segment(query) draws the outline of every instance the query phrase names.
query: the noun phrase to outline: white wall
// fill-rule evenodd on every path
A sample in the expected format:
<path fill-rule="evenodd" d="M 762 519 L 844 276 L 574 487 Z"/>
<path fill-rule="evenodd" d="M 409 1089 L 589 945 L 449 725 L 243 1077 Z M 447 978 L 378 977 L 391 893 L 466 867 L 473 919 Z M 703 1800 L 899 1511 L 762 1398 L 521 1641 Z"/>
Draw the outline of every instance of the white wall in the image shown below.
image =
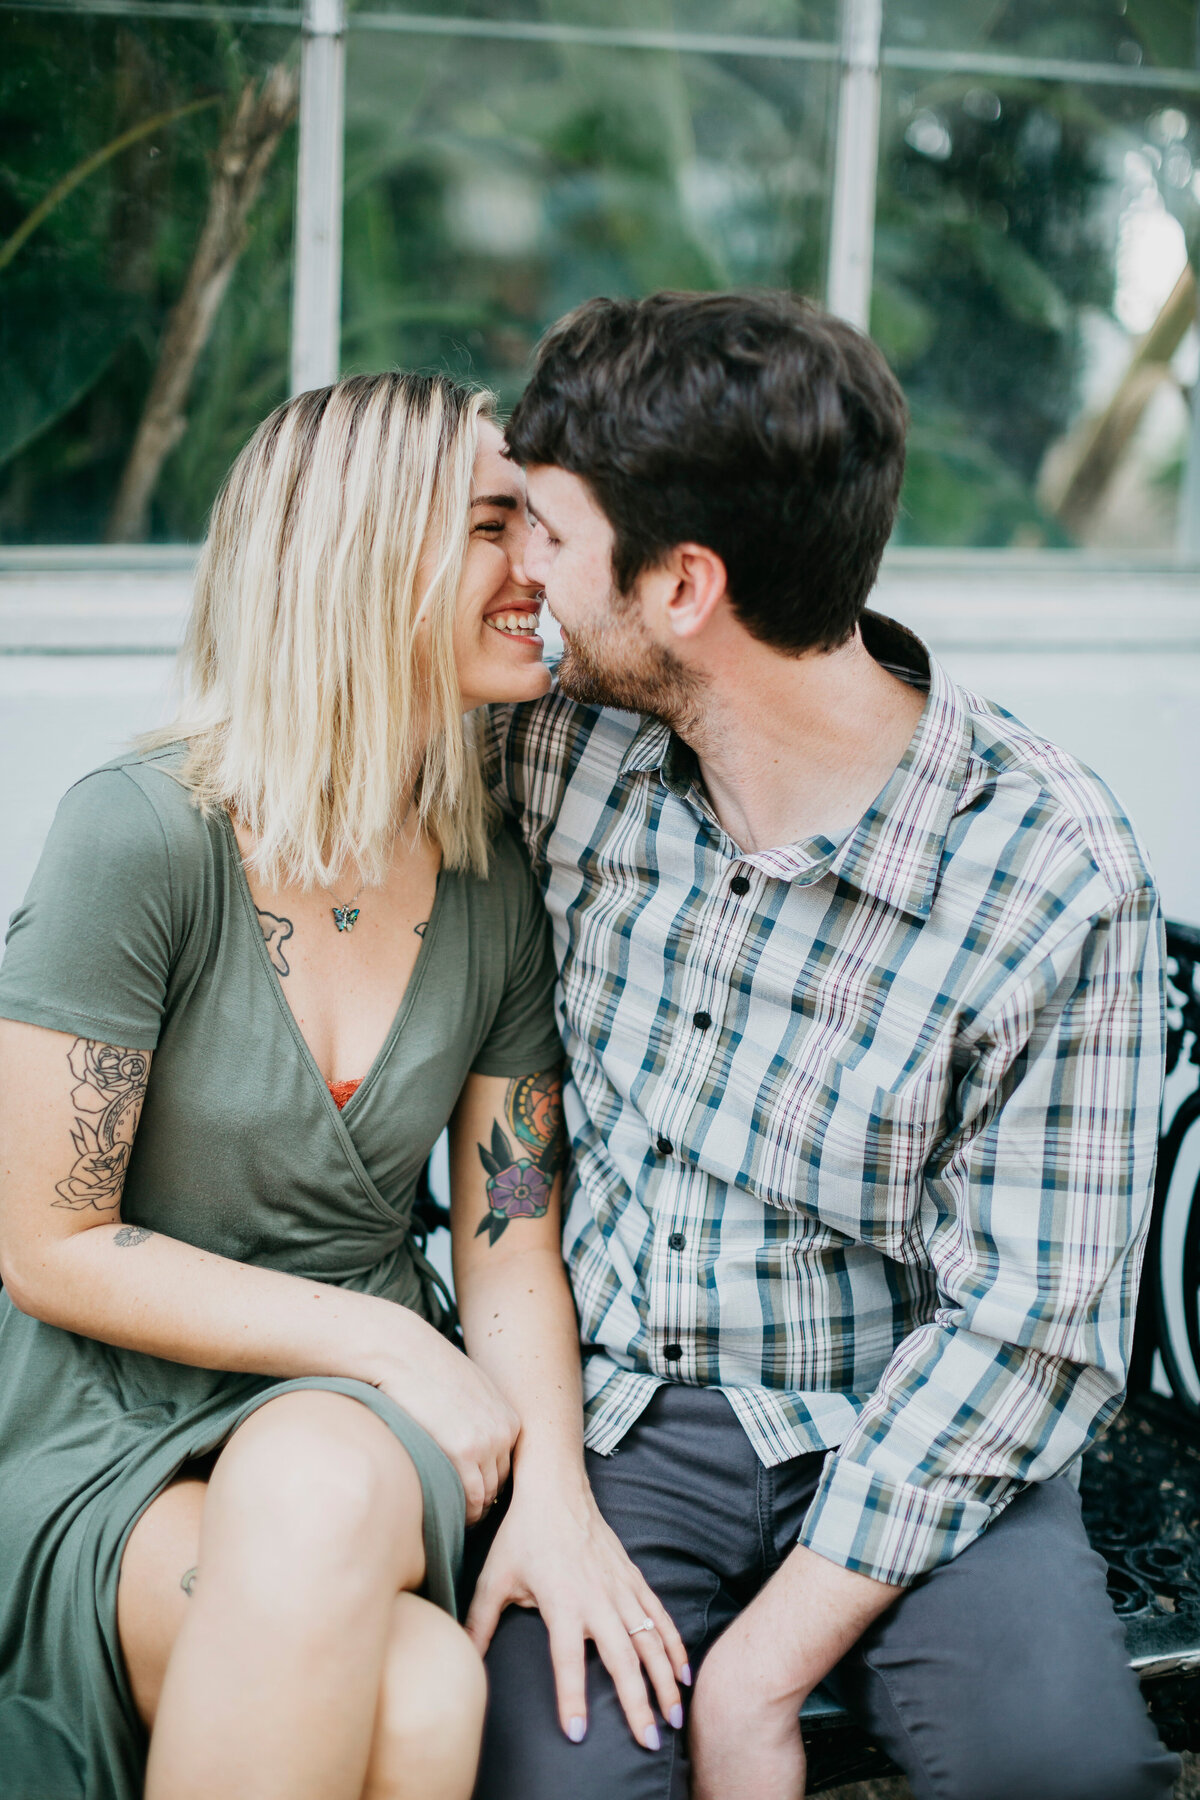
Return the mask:
<path fill-rule="evenodd" d="M 906 552 L 889 557 L 874 604 L 918 630 L 959 679 L 998 701 L 1095 767 L 1114 787 L 1145 836 L 1171 915 L 1200 924 L 1200 572 L 1030 556 L 970 557 Z M 6 919 L 23 892 L 58 797 L 72 779 L 111 756 L 134 734 L 164 717 L 171 683 L 171 656 L 186 609 L 192 560 L 186 552 L 44 554 L 0 552 L 0 919 Z"/>

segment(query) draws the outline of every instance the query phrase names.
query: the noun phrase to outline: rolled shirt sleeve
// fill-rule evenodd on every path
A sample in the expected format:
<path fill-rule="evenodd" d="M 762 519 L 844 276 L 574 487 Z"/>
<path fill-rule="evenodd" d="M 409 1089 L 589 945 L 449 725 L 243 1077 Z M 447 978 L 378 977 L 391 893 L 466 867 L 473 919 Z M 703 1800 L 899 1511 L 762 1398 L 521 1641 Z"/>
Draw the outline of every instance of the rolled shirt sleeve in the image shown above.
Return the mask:
<path fill-rule="evenodd" d="M 1047 1479 L 1067 1468 L 1122 1402 L 1130 1353 L 1138 1282 L 1149 1220 L 1164 1066 L 1162 923 L 1154 890 L 1148 884 L 1120 897 L 1056 945 L 972 1036 L 969 1062 L 955 1090 L 953 1131 L 939 1145 L 925 1175 L 919 1230 L 937 1282 L 936 1316 L 903 1339 L 850 1435 L 828 1457 L 799 1541 L 835 1564 L 902 1586 L 962 1552 L 1027 1483 Z"/>

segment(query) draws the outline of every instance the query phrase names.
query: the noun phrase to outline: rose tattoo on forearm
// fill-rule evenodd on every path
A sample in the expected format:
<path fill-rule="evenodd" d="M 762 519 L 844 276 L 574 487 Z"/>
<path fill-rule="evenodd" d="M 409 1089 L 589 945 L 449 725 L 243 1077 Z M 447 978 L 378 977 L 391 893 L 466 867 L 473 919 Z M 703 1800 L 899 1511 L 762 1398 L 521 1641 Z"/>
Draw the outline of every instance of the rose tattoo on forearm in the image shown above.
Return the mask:
<path fill-rule="evenodd" d="M 145 1051 L 127 1049 L 77 1038 L 67 1056 L 77 1084 L 70 1095 L 76 1115 L 71 1136 L 77 1158 L 68 1176 L 57 1183 L 55 1206 L 78 1211 L 90 1207 L 102 1212 L 115 1209 L 119 1204 L 148 1079 L 149 1057 Z"/>
<path fill-rule="evenodd" d="M 537 1072 L 509 1082 L 505 1103 L 505 1121 L 512 1135 L 511 1139 L 499 1120 L 493 1122 L 490 1146 L 478 1145 L 479 1155 L 487 1176 L 488 1209 L 475 1235 L 487 1233 L 493 1246 L 515 1218 L 544 1216 L 548 1208 L 552 1186 L 563 1162 L 561 1075 L 557 1070 Z"/>

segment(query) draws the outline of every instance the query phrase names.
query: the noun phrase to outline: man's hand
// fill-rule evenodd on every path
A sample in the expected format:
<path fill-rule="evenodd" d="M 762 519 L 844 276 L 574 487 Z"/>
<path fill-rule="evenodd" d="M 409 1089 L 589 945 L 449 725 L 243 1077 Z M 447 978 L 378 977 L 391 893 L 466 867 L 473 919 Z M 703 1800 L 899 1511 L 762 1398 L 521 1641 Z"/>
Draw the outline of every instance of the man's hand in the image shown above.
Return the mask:
<path fill-rule="evenodd" d="M 805 1790 L 805 1761 L 798 1716 L 804 1700 L 902 1590 L 851 1572 L 799 1546 L 749 1607 L 735 1620 L 707 1655 L 699 1675 L 689 1721 L 689 1740 L 693 1766 L 691 1800 L 802 1800 Z"/>

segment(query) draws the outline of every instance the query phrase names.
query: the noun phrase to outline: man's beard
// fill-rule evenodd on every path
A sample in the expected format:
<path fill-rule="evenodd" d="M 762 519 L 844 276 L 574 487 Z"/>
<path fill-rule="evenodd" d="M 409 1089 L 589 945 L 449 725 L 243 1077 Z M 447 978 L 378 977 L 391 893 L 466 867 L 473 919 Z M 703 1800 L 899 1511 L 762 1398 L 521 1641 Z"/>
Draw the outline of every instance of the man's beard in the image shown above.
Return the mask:
<path fill-rule="evenodd" d="M 612 616 L 631 620 L 628 630 L 618 626 L 585 635 L 575 632 L 564 638 L 564 653 L 557 670 L 558 687 L 565 696 L 579 702 L 653 716 L 681 733 L 695 716 L 700 682 L 670 653 L 644 636 L 639 643 L 629 613 L 616 598 Z"/>

